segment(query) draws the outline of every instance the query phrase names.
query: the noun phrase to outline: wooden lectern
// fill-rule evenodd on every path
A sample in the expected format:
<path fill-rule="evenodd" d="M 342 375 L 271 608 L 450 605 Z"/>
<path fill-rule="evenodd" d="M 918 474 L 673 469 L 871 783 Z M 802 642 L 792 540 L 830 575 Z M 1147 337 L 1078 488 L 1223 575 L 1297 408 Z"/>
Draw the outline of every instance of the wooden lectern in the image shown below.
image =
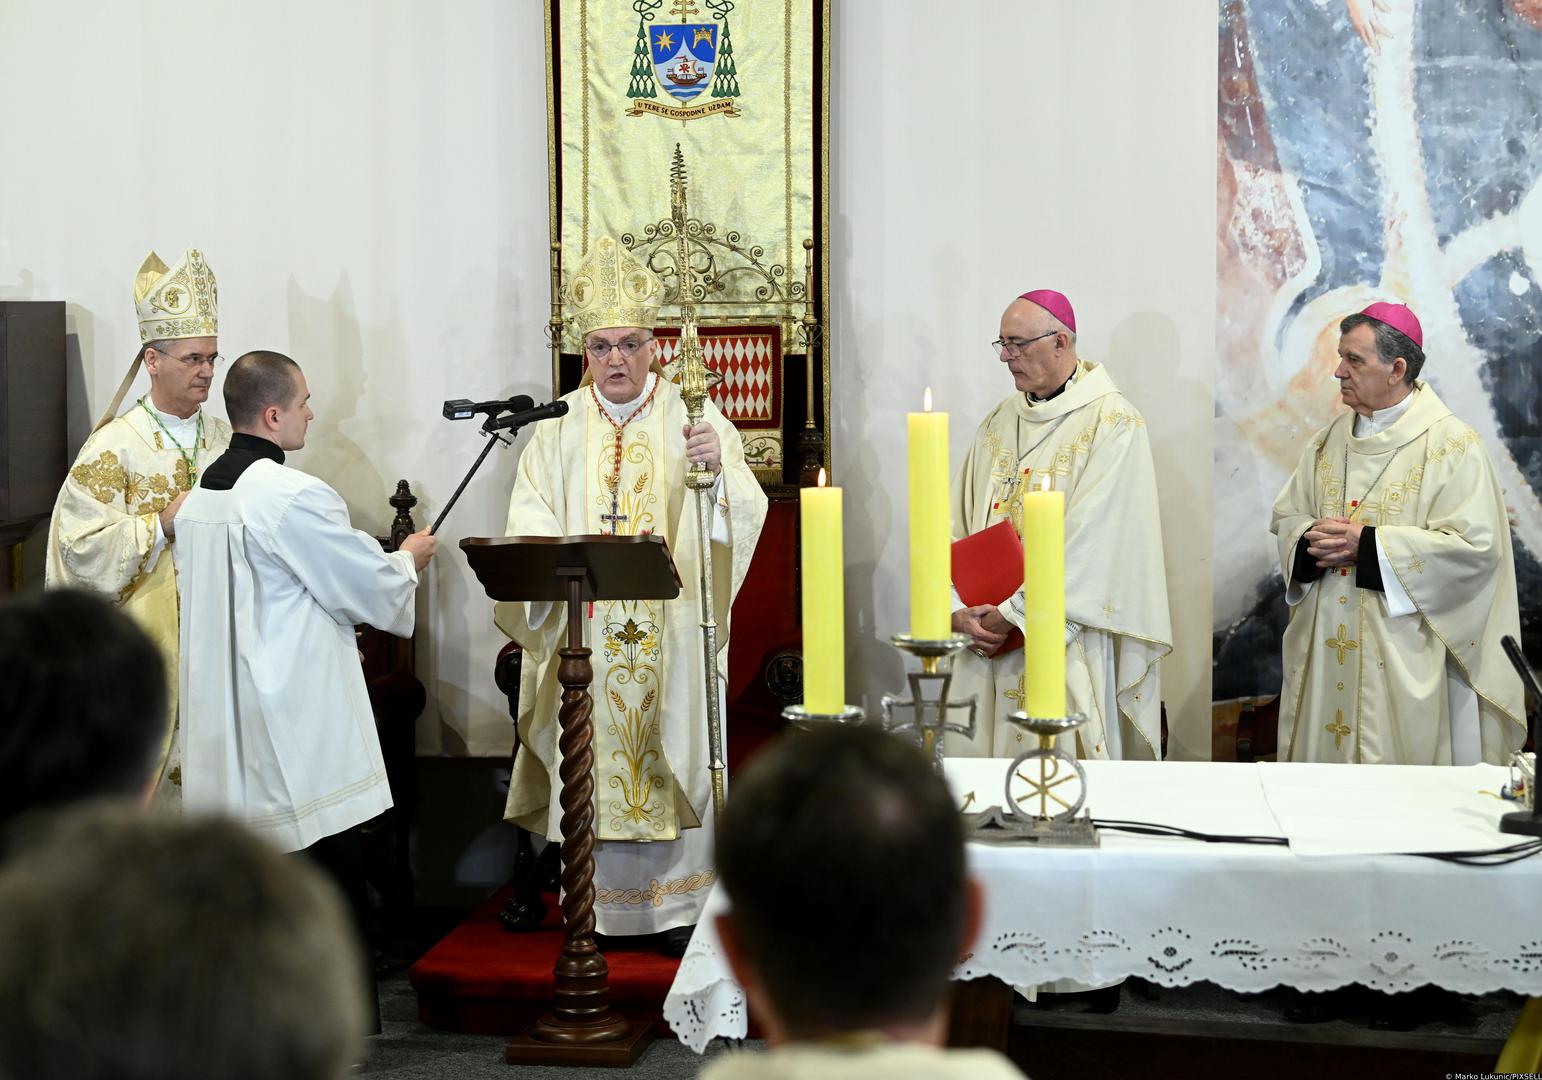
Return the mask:
<path fill-rule="evenodd" d="M 556 985 L 554 1007 L 508 1045 L 505 1059 L 512 1064 L 631 1066 L 652 1037 L 647 1024 L 633 1024 L 609 1008 L 608 967 L 594 940 L 594 807 L 591 650 L 583 645 L 581 605 L 596 600 L 673 599 L 682 587 L 663 537 L 590 535 L 571 537 L 466 538 L 460 545 L 488 595 L 496 601 L 556 601 L 567 605 L 567 643 L 560 651 L 559 678 L 563 687 L 560 710 L 562 911 L 565 935 L 563 950 L 554 967 Z"/>

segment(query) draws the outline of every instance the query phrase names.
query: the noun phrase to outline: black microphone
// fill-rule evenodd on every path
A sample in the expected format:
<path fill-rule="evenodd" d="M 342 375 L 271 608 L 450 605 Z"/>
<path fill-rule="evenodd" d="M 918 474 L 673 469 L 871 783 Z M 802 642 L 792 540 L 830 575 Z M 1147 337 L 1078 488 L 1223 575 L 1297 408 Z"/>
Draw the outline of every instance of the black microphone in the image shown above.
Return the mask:
<path fill-rule="evenodd" d="M 444 416 L 449 419 L 466 419 L 478 412 L 486 412 L 489 416 L 480 429 L 486 435 L 495 436 L 487 439 L 482 451 L 429 530 L 431 534 L 437 534 L 441 525 L 494 445 L 511 442 L 507 438 L 493 434 L 499 431 L 517 429 L 539 420 L 565 415 L 569 410 L 568 403 L 558 400 L 534 407 L 530 396 L 520 396 L 503 401 L 473 403 L 465 399 L 444 402 Z"/>
<path fill-rule="evenodd" d="M 534 404 L 533 398 L 526 395 L 520 395 L 509 399 L 480 402 L 473 402 L 468 399 L 457 399 L 444 401 L 442 408 L 442 414 L 445 419 L 456 420 L 469 419 L 480 413 L 494 416 L 508 412 L 521 412 L 531 409 Z"/>
<path fill-rule="evenodd" d="M 1500 826 L 1502 832 L 1536 836 L 1542 836 L 1542 800 L 1538 800 L 1535 788 L 1537 780 L 1534 764 L 1529 795 L 1532 805 L 1531 812 L 1517 811 L 1502 816 Z M 1502 648 L 1526 689 L 1538 702 L 1542 702 L 1542 689 L 1534 672 L 1515 639 L 1509 635 L 1504 635 L 1501 639 Z M 1534 741 L 1536 732 L 1530 732 Z"/>
<path fill-rule="evenodd" d="M 540 420 L 564 416 L 569 410 L 568 402 L 557 400 L 531 408 L 527 407 L 524 410 L 490 418 L 484 425 L 482 429 L 488 432 L 518 428 Z"/>

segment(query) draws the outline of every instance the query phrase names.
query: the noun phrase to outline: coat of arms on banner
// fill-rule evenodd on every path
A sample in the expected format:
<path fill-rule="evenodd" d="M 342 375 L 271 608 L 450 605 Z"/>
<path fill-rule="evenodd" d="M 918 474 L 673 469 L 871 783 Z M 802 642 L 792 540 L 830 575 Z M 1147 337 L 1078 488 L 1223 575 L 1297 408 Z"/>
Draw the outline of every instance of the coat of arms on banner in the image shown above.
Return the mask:
<path fill-rule="evenodd" d="M 729 116 L 740 115 L 734 103 L 740 92 L 727 18 L 734 5 L 733 0 L 703 0 L 714 14 L 715 22 L 688 22 L 689 17 L 701 14 L 694 0 L 674 0 L 671 13 L 682 17 L 679 23 L 654 22 L 654 12 L 664 0 L 634 0 L 633 6 L 640 16 L 628 95 L 634 104 L 626 111 L 629 116 L 652 114 L 682 121 L 720 113 Z M 679 104 L 659 102 L 660 91 Z"/>

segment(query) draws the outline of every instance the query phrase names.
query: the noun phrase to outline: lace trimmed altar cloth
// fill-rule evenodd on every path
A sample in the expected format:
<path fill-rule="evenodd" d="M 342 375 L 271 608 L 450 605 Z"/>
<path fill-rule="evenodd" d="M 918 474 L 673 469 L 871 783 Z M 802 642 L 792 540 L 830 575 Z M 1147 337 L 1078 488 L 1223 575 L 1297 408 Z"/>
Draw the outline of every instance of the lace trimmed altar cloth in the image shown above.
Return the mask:
<path fill-rule="evenodd" d="M 1015 986 L 1070 978 L 1096 986 L 1134 975 L 1170 987 L 1206 980 L 1237 991 L 1259 991 L 1279 985 L 1322 991 L 1355 982 L 1393 993 L 1429 983 L 1470 994 L 1502 989 L 1542 995 L 1542 928 L 1534 919 L 1542 884 L 1542 855 L 1498 868 L 1462 866 L 1398 852 L 1488 850 L 1527 839 L 1498 831 L 1498 818 L 1517 807 L 1496 797 L 1508 771 L 1492 765 L 1446 767 L 1090 761 L 1088 805 L 1094 817 L 1170 825 L 1208 833 L 1289 837 L 1291 847 L 1221 844 L 1103 831 L 1101 849 L 968 845 L 969 864 L 985 889 L 985 919 L 975 949 L 958 965 L 956 980 L 993 976 Z M 748 1027 L 744 997 L 724 962 L 712 920 L 728 903 L 715 888 L 666 1000 L 663 1015 L 681 1040 L 700 1053 L 715 1036 L 743 1037 Z M 1001 804 L 1007 760 L 957 759 L 946 762 L 949 781 L 961 804 L 973 793 L 970 811 Z"/>

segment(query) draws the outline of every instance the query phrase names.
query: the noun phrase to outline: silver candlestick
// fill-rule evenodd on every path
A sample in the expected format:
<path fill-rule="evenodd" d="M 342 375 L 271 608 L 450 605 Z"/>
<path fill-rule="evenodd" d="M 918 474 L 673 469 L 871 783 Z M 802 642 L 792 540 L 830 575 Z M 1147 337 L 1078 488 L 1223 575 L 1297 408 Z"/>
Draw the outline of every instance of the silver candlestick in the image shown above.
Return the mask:
<path fill-rule="evenodd" d="M 798 729 L 810 730 L 823 724 L 834 723 L 861 723 L 865 718 L 865 713 L 860 706 L 845 705 L 839 713 L 817 713 L 808 711 L 804 705 L 796 704 L 783 707 L 781 716 Z"/>
<path fill-rule="evenodd" d="M 917 639 L 907 635 L 894 635 L 890 641 L 896 648 L 920 659 L 920 669 L 906 672 L 911 694 L 909 700 L 886 694 L 881 701 L 884 729 L 895 734 L 909 734 L 940 772 L 944 756 L 943 735 L 949 731 L 972 739 L 976 728 L 976 702 L 973 696 L 961 702 L 950 701 L 953 659 L 972 640 L 966 635 L 956 635 L 943 639 Z M 955 709 L 967 709 L 967 723 L 960 724 L 949 721 L 949 711 Z M 897 721 L 894 714 L 897 708 L 913 709 L 913 719 L 902 723 Z"/>
<path fill-rule="evenodd" d="M 1100 846 L 1099 834 L 1088 813 L 1077 817 L 1086 802 L 1087 780 L 1085 769 L 1075 757 L 1053 745 L 1056 737 L 1082 725 L 1086 719 L 1079 715 L 1055 718 L 1037 718 L 1018 711 L 1007 718 L 1037 736 L 1038 746 L 1019 755 L 1008 764 L 1004 780 L 1004 805 L 964 815 L 968 839 L 996 843 L 1034 843 L 1053 846 Z"/>

